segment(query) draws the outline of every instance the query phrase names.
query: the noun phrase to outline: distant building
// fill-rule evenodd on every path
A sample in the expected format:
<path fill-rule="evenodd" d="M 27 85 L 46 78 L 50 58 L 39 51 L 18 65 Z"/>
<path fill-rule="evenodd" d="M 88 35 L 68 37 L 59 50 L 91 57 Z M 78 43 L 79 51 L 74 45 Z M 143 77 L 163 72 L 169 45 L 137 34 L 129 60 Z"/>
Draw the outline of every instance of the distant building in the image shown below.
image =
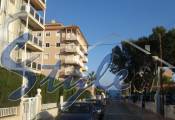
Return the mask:
<path fill-rule="evenodd" d="M 69 26 L 65 26 L 62 24 L 55 22 L 57 21 L 53 21 L 50 23 L 46 24 L 45 29 L 45 40 L 44 44 L 45 44 L 43 56 L 43 59 L 44 65 L 51 66 L 53 66 L 49 69 L 43 69 L 43 72 L 41 72 L 45 75 L 47 75 L 50 73 L 51 69 L 57 62 L 59 59 L 61 62 L 61 70 L 58 71 L 57 76 L 61 80 L 70 75 L 76 77 L 74 78 L 78 78 L 82 76 L 83 72 L 87 71 L 88 69 L 86 65 L 86 64 L 88 61 L 87 54 L 88 56 L 88 44 L 83 34 L 78 26 L 73 26 L 75 25 Z"/>

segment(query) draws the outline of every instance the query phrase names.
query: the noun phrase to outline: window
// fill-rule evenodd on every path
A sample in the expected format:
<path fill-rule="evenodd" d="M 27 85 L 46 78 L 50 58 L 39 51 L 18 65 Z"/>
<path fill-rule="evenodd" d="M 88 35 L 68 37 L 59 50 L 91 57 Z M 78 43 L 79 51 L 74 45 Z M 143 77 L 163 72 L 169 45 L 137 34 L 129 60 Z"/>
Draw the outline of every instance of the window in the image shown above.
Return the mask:
<path fill-rule="evenodd" d="M 50 32 L 46 32 L 46 35 L 47 37 L 50 36 L 51 33 Z"/>
<path fill-rule="evenodd" d="M 60 43 L 56 43 L 56 47 L 60 47 Z"/>
<path fill-rule="evenodd" d="M 45 53 L 43 57 L 46 61 L 46 59 L 49 59 L 49 54 L 47 53 L 46 54 Z"/>
<path fill-rule="evenodd" d="M 59 54 L 55 54 L 55 59 L 57 59 L 57 61 L 60 57 L 60 55 Z"/>
<path fill-rule="evenodd" d="M 50 43 L 46 43 L 46 47 L 50 47 Z"/>
<path fill-rule="evenodd" d="M 41 32 L 38 32 L 37 35 L 39 37 L 41 37 Z"/>

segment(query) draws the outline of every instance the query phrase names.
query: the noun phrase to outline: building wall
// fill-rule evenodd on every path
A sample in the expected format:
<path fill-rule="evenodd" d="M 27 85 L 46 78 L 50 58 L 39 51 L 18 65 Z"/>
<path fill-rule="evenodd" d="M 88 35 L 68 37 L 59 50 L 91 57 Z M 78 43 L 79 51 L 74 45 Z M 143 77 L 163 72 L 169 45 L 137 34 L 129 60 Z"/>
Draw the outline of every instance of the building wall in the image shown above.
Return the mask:
<path fill-rule="evenodd" d="M 59 58 L 59 53 L 60 55 L 59 50 L 60 52 L 60 47 L 55 44 L 59 44 L 60 43 L 60 39 L 58 35 L 57 36 L 57 31 L 45 31 L 45 37 L 44 35 L 45 39 L 44 46 L 44 50 L 43 57 L 44 65 L 54 65 L 58 62 Z M 51 71 L 51 69 L 47 69 L 49 70 L 43 70 L 43 74 L 45 74 L 47 76 Z M 46 46 L 46 44 L 49 44 L 49 47 Z M 50 34 L 49 36 L 46 34 Z M 58 78 L 58 75 L 57 76 Z"/>
<path fill-rule="evenodd" d="M 80 72 L 82 73 L 81 68 L 80 66 L 73 64 L 63 64 L 63 63 L 62 59 L 66 60 L 68 63 L 68 61 L 73 62 L 74 57 L 76 57 L 77 56 L 79 61 L 81 61 L 81 64 L 84 65 L 83 61 L 83 57 L 78 54 L 65 52 L 66 53 L 61 53 L 60 51 L 62 48 L 67 49 L 67 47 L 70 47 L 70 45 L 74 45 L 75 47 L 80 48 L 80 50 L 84 56 L 85 51 L 87 54 L 87 47 L 88 49 L 87 42 L 86 43 L 85 38 L 82 37 L 82 33 L 80 31 L 77 35 L 76 43 L 74 44 L 75 41 L 70 41 L 69 39 L 69 43 L 65 38 L 68 38 L 73 39 L 73 36 L 71 36 L 67 29 L 74 29 L 74 32 L 78 31 L 78 28 L 75 29 L 73 26 L 72 28 L 69 26 L 67 27 L 54 21 L 51 22 L 53 23 L 46 24 L 45 37 L 44 35 L 45 39 L 44 45 L 45 44 L 43 59 L 44 65 L 55 65 L 59 59 L 60 61 L 61 59 L 61 70 L 59 70 L 56 77 L 60 76 L 59 77 L 60 81 L 61 80 L 66 76 L 61 76 L 63 75 L 61 73 L 65 71 L 70 72 L 70 70 L 75 69 Z M 51 69 L 50 70 L 46 69 L 44 69 L 42 73 L 47 76 L 50 73 Z M 47 47 L 46 44 L 49 44 L 50 46 L 51 47 Z M 67 76 L 71 74 L 67 74 L 66 77 Z M 51 34 L 50 35 L 50 36 L 47 35 Z M 76 36 L 76 35 L 77 34 L 73 35 Z M 58 47 L 57 45 L 58 43 Z"/>
<path fill-rule="evenodd" d="M 5 47 L 6 46 L 21 35 L 26 32 L 32 33 L 34 30 L 32 24 L 28 25 L 26 24 L 28 23 L 23 21 L 27 21 L 27 17 L 24 17 L 28 15 L 29 14 L 25 13 L 27 14 L 22 17 L 26 20 L 22 20 L 21 18 L 16 19 L 12 22 L 9 25 L 7 36 L 4 31 L 0 31 L 2 36 L 4 33 L 4 38 L 2 37 L 0 37 L 0 39 L 4 45 L 1 45 L 0 48 L 0 55 Z M 27 4 L 27 0 L 1 0 L 0 18 L 0 27 L 2 27 L 2 30 L 5 30 L 4 26 L 7 20 L 7 19 L 11 18 L 15 18 L 16 14 L 23 11 L 22 10 L 21 11 L 22 5 Z M 36 52 L 38 51 L 34 51 L 30 49 L 26 48 L 26 53 L 24 50 L 24 46 L 23 48 L 15 49 L 13 50 L 11 55 L 12 59 L 18 62 L 24 60 L 24 58 L 29 59 L 35 55 L 40 54 Z M 38 11 L 33 5 L 33 8 L 38 14 L 43 13 L 42 16 L 45 17 L 45 9 L 44 11 L 44 9 L 39 12 Z M 42 59 L 42 54 L 41 56 L 34 61 L 34 62 L 41 63 Z M 32 6 L 31 2 L 30 5 L 31 6 Z M 29 18 L 29 22 L 31 22 L 30 20 Z M 44 17 L 44 22 L 45 20 L 45 18 Z M 43 39 L 44 38 L 40 39 L 43 40 Z M 34 20 L 36 19 L 35 17 Z"/>

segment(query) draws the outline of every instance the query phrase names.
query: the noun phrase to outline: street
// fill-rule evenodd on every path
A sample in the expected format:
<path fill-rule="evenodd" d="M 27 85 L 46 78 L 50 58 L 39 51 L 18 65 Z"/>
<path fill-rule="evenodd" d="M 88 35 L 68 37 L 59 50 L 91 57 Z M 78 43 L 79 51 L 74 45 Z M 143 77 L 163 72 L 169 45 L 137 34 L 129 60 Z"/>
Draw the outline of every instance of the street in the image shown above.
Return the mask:
<path fill-rule="evenodd" d="M 113 102 L 115 101 L 111 102 L 109 103 L 111 104 L 108 104 L 105 110 L 105 114 L 103 120 L 165 120 L 165 119 L 164 119 L 160 116 L 154 113 L 144 110 L 143 110 L 140 108 L 130 103 L 128 103 L 117 101 Z M 170 120 L 171 119 L 167 119 L 166 120 Z"/>

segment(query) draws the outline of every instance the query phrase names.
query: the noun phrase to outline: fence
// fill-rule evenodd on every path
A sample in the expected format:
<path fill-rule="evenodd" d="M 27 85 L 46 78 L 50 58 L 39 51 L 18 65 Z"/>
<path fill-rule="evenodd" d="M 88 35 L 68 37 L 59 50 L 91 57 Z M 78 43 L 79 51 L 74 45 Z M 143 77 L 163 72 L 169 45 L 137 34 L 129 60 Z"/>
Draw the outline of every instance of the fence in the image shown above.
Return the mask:
<path fill-rule="evenodd" d="M 57 108 L 57 103 L 51 103 L 47 104 L 43 104 L 42 106 L 42 110 L 46 110 L 50 109 Z"/>
<path fill-rule="evenodd" d="M 23 98 L 22 101 L 22 108 L 21 108 L 23 115 L 22 116 L 22 120 L 31 120 L 35 118 L 38 113 L 37 112 L 39 111 L 36 111 L 37 102 L 36 104 L 37 100 L 37 98 L 35 97 L 31 98 Z"/>
<path fill-rule="evenodd" d="M 165 112 L 165 118 L 170 118 L 174 120 L 175 118 L 175 105 L 166 105 L 164 106 Z M 148 110 L 153 111 L 151 112 L 157 113 L 156 107 L 156 103 L 154 102 L 146 102 L 145 105 L 145 109 Z M 142 107 L 142 104 L 140 100 L 139 102 L 134 103 L 139 107 Z"/>
<path fill-rule="evenodd" d="M 0 118 L 3 117 L 11 116 L 15 116 L 19 113 L 18 108 L 19 107 L 11 107 L 9 108 L 0 108 Z"/>
<path fill-rule="evenodd" d="M 35 97 L 27 98 L 21 98 L 21 101 L 20 106 L 16 107 L 2 108 L 0 108 L 0 120 L 31 120 L 39 118 L 45 119 L 46 118 L 53 118 L 57 116 L 58 112 L 58 108 L 57 103 L 53 103 L 45 104 L 42 105 L 42 101 L 41 91 L 39 88 L 37 91 L 37 95 Z"/>

